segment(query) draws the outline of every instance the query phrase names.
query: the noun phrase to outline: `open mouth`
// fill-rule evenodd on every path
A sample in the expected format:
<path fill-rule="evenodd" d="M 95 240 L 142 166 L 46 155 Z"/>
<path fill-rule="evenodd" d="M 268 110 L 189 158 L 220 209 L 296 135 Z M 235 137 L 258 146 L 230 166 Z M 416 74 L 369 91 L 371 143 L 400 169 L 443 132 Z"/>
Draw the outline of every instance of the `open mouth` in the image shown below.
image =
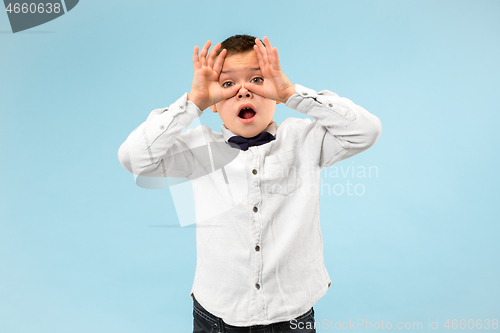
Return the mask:
<path fill-rule="evenodd" d="M 245 108 L 244 108 L 239 112 L 238 117 L 242 118 L 243 119 L 248 119 L 253 118 L 256 113 L 252 108 L 248 107 L 247 107 Z"/>

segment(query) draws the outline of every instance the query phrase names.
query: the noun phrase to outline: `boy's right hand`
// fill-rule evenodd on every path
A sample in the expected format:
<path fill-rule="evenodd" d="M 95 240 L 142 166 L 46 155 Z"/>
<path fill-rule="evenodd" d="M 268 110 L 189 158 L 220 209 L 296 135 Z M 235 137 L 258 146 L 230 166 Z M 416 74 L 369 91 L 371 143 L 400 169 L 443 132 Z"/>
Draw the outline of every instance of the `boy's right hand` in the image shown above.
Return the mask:
<path fill-rule="evenodd" d="M 200 55 L 198 55 L 199 47 L 195 46 L 193 54 L 193 60 L 194 76 L 191 91 L 186 98 L 196 104 L 200 110 L 204 110 L 208 107 L 217 103 L 222 100 L 234 97 L 242 86 L 238 84 L 228 88 L 222 88 L 219 82 L 219 78 L 227 50 L 222 50 L 215 61 L 217 51 L 221 48 L 220 42 L 208 53 L 211 42 L 207 41 L 201 51 Z"/>

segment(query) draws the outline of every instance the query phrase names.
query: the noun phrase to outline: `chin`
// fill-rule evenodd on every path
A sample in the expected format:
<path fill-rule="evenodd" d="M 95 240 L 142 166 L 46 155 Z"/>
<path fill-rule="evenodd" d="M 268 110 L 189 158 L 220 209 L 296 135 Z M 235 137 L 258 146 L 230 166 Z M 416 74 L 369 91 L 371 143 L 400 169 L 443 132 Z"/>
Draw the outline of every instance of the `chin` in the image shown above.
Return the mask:
<path fill-rule="evenodd" d="M 258 134 L 259 133 L 253 134 L 253 131 L 248 131 L 248 130 L 246 131 L 240 131 L 240 134 L 239 135 L 243 137 L 248 138 L 252 137 Z"/>
<path fill-rule="evenodd" d="M 243 128 L 238 131 L 240 136 L 247 138 L 249 138 L 257 135 L 263 131 L 253 128 Z"/>

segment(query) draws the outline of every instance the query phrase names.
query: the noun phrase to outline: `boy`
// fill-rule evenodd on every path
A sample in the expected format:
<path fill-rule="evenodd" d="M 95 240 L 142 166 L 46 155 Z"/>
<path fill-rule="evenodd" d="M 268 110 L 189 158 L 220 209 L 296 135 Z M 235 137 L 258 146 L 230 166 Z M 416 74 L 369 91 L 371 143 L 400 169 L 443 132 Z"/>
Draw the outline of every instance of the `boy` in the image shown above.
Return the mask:
<path fill-rule="evenodd" d="M 325 293 L 332 283 L 324 265 L 319 218 L 319 190 L 321 169 L 359 153 L 374 145 L 381 133 L 381 124 L 378 118 L 347 99 L 325 90 L 318 92 L 290 82 L 281 70 L 277 51 L 264 36 L 264 43 L 252 36 L 236 35 L 217 45 L 209 52 L 210 40 L 205 44 L 200 53 L 196 45 L 193 54 L 194 77 L 191 90 L 168 108 L 153 110 L 148 119 L 131 134 L 119 149 L 119 160 L 128 171 L 137 175 L 155 177 L 184 177 L 192 181 L 197 216 L 205 214 L 204 222 L 217 228 L 197 228 L 197 266 L 191 294 L 194 304 L 194 332 L 315 332 L 313 306 Z M 204 141 L 212 148 L 217 144 L 236 154 L 218 167 L 214 167 L 215 154 L 211 152 L 209 172 L 199 171 L 208 165 L 197 150 Z M 204 126 L 180 133 L 208 107 L 224 121 L 219 134 Z M 279 126 L 272 120 L 277 103 L 282 103 L 316 120 L 288 118 Z M 223 200 L 231 201 L 230 206 L 224 206 Z M 214 208 L 219 214 L 209 214 Z M 227 152 L 217 156 L 229 156 Z"/>

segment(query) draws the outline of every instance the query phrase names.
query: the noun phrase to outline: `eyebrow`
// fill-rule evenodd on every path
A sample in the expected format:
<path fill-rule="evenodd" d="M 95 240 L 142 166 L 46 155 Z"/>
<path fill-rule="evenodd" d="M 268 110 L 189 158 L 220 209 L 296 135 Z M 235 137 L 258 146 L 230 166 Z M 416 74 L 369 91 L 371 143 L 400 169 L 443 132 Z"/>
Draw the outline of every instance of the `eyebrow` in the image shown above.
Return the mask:
<path fill-rule="evenodd" d="M 229 73 L 234 71 L 232 70 L 228 70 L 226 71 L 221 71 L 221 74 L 224 74 Z M 250 70 L 255 71 L 259 71 L 261 70 L 260 67 L 258 68 L 250 68 Z"/>

